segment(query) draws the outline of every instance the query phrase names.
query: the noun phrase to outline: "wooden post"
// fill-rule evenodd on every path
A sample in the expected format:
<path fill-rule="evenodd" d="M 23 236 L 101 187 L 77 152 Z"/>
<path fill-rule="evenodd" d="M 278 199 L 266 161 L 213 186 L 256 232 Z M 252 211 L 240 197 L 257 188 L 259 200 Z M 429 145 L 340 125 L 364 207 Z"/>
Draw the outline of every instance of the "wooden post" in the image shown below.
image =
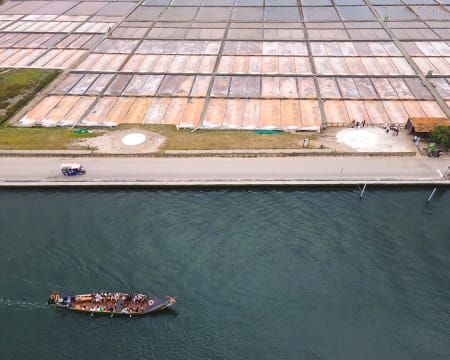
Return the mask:
<path fill-rule="evenodd" d="M 367 184 L 364 184 L 364 186 L 361 192 L 360 193 L 360 198 L 361 200 L 365 191 L 366 187 Z"/>
<path fill-rule="evenodd" d="M 437 188 L 435 187 L 429 197 L 427 201 L 428 202 L 430 202 L 432 198 L 437 190 Z"/>

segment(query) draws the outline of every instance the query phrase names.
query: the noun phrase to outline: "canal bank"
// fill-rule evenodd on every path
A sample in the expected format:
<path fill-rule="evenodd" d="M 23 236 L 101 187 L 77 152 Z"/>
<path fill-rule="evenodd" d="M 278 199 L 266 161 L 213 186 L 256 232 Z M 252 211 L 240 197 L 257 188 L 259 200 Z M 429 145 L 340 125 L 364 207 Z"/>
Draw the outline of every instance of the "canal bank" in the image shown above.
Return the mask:
<path fill-rule="evenodd" d="M 449 158 L 433 158 L 402 156 L 389 157 L 353 156 L 339 157 L 331 156 L 243 157 L 170 157 L 158 158 L 136 157 L 65 157 L 0 157 L 0 187 L 133 187 L 200 187 L 317 186 L 354 186 L 367 184 L 373 186 L 448 186 L 450 182 L 448 176 Z M 88 171 L 86 175 L 66 177 L 61 174 L 59 167 L 62 162 L 82 163 Z"/>

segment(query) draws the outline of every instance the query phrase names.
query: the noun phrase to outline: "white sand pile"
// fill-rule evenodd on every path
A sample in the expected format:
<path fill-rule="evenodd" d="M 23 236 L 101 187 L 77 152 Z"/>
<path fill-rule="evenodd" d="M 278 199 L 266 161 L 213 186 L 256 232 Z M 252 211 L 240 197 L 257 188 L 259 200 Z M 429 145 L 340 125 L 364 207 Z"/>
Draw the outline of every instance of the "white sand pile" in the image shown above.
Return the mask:
<path fill-rule="evenodd" d="M 78 144 L 85 147 L 96 148 L 96 152 L 101 153 L 128 154 L 149 153 L 158 151 L 160 147 L 165 141 L 165 137 L 159 134 L 150 131 L 138 129 L 131 129 L 125 130 L 102 131 L 102 135 L 93 138 L 79 139 Z"/>
<path fill-rule="evenodd" d="M 141 144 L 146 140 L 146 136 L 144 134 L 140 133 L 132 133 L 127 135 L 122 138 L 122 143 L 126 145 L 132 146 Z"/>
<path fill-rule="evenodd" d="M 349 129 L 345 129 L 340 131 L 336 134 L 336 138 L 339 143 L 342 143 L 360 152 L 388 152 L 407 151 L 411 151 L 410 147 L 405 142 L 405 138 L 398 136 L 392 136 L 392 132 L 386 133 L 385 129 L 377 128 L 353 128 Z"/>

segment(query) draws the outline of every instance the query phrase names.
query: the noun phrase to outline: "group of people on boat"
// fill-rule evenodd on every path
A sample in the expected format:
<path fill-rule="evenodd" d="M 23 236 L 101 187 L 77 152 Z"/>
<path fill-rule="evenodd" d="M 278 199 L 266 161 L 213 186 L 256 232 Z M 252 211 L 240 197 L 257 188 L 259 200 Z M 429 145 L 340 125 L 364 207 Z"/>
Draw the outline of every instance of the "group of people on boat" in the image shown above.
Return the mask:
<path fill-rule="evenodd" d="M 108 306 L 94 305 L 74 304 L 73 309 L 77 310 L 95 312 L 100 312 L 113 313 L 117 312 L 117 306 Z M 134 308 L 123 307 L 120 311 L 121 313 L 128 314 L 143 313 L 145 309 L 141 306 L 142 307 L 132 307 Z"/>
<path fill-rule="evenodd" d="M 95 313 L 105 313 L 113 315 L 118 314 L 135 315 L 144 314 L 164 309 L 176 303 L 176 298 L 168 296 L 166 301 L 162 301 L 158 298 L 140 293 L 122 293 L 100 292 L 95 292 L 73 296 L 62 296 L 56 293 L 51 294 L 48 303 L 52 304 L 72 310 Z"/>

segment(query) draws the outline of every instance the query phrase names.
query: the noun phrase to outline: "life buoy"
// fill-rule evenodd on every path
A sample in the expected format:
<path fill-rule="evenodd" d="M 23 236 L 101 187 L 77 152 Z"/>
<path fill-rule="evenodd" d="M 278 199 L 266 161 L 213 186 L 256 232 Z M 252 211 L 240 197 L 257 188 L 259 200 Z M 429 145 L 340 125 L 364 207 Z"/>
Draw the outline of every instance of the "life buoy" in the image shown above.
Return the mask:
<path fill-rule="evenodd" d="M 55 298 L 55 294 L 54 296 L 53 294 L 49 297 L 54 300 Z"/>
<path fill-rule="evenodd" d="M 150 299 L 148 302 L 148 304 L 151 306 L 155 304 L 153 303 L 155 303 L 153 299 Z"/>

